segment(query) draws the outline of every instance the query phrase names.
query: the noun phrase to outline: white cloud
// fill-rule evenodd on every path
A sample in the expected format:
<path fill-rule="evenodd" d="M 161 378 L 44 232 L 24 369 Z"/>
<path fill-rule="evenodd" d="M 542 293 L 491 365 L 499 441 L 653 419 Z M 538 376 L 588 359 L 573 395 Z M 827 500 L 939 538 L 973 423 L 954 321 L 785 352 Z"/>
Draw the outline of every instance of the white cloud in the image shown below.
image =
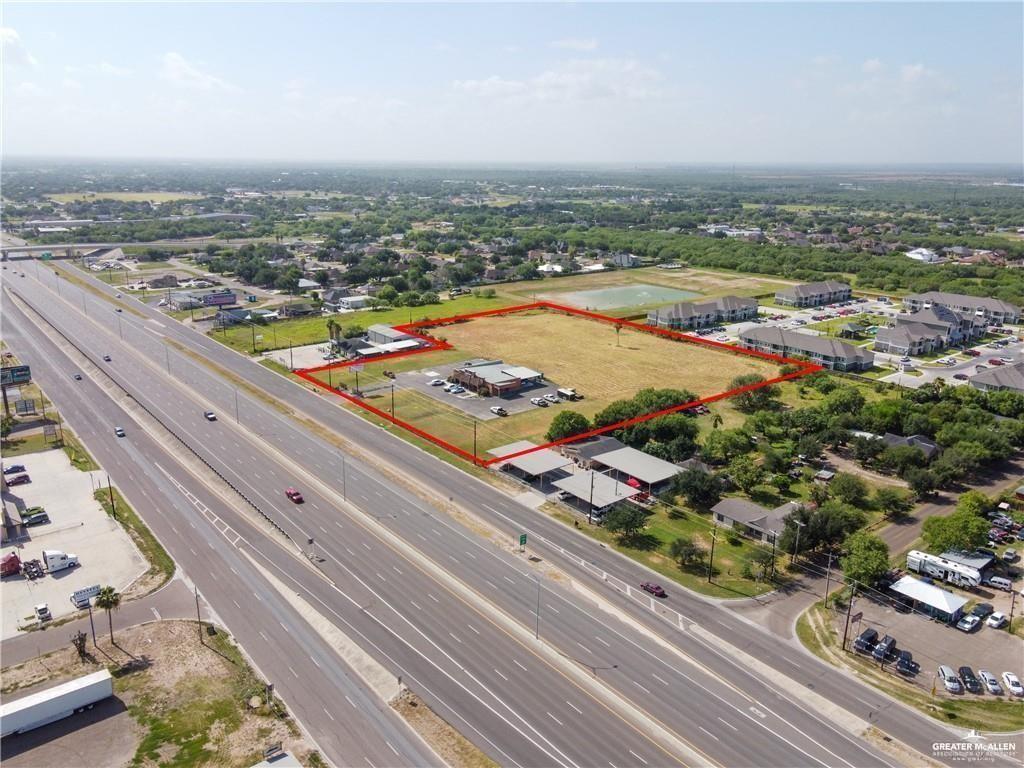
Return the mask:
<path fill-rule="evenodd" d="M 634 101 L 653 99 L 662 95 L 660 72 L 632 60 L 608 59 L 569 60 L 526 80 L 505 79 L 495 75 L 483 79 L 454 81 L 453 86 L 455 90 L 484 98 L 527 100 L 535 102 L 577 102 L 622 99 Z"/>
<path fill-rule="evenodd" d="M 81 87 L 81 83 L 73 78 L 68 77 L 63 79 L 61 84 L 63 88 L 71 90 L 79 90 Z"/>
<path fill-rule="evenodd" d="M 869 74 L 877 74 L 881 72 L 883 68 L 882 61 L 876 58 L 872 58 L 864 61 L 861 68 L 864 73 Z"/>
<path fill-rule="evenodd" d="M 931 74 L 929 70 L 923 65 L 919 63 L 915 64 L 910 64 L 902 66 L 900 73 L 901 80 L 905 83 L 913 83 L 918 81 L 927 75 Z"/>
<path fill-rule="evenodd" d="M 16 67 L 36 67 L 37 61 L 22 43 L 19 33 L 11 27 L 0 27 L 0 45 L 2 45 L 5 65 Z"/>
<path fill-rule="evenodd" d="M 551 47 L 559 49 L 585 52 L 588 51 L 595 51 L 598 47 L 598 40 L 594 38 L 564 38 L 550 42 Z"/>
<path fill-rule="evenodd" d="M 99 65 L 99 70 L 104 74 L 121 77 L 129 75 L 133 72 L 131 69 L 118 66 L 104 60 Z"/>
<path fill-rule="evenodd" d="M 163 56 L 160 77 L 166 81 L 177 87 L 203 91 L 236 91 L 236 87 L 224 80 L 212 74 L 202 71 L 176 52 L 169 52 Z"/>
<path fill-rule="evenodd" d="M 501 79 L 496 74 L 484 79 L 458 80 L 453 83 L 455 90 L 487 98 L 500 97 L 506 97 L 524 92 L 528 86 L 522 81 Z"/>

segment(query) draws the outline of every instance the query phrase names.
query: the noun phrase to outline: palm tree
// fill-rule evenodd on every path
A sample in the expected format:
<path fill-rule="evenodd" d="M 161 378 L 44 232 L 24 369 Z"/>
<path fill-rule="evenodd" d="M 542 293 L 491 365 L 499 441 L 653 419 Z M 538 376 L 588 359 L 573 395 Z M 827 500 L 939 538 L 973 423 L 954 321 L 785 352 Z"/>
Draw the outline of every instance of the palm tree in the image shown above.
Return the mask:
<path fill-rule="evenodd" d="M 118 610 L 121 600 L 121 595 L 111 586 L 106 586 L 101 588 L 94 601 L 95 606 L 106 611 L 108 616 L 108 622 L 110 635 L 112 643 L 114 643 L 112 625 L 112 611 Z"/>
<path fill-rule="evenodd" d="M 339 323 L 332 317 L 327 320 L 326 326 L 332 346 L 335 343 L 337 334 L 340 329 Z"/>
<path fill-rule="evenodd" d="M 713 429 L 718 429 L 723 423 L 723 418 L 720 413 L 716 411 L 713 414 L 712 421 L 712 425 Z"/>

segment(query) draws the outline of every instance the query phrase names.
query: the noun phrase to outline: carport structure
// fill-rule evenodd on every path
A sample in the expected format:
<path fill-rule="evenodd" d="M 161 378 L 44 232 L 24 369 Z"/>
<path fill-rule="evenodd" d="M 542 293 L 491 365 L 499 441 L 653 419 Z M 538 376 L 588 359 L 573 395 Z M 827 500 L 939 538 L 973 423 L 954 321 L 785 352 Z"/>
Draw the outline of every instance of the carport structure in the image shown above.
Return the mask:
<path fill-rule="evenodd" d="M 537 447 L 533 442 L 522 440 L 488 450 L 489 454 L 498 457 L 497 463 L 504 471 L 515 470 L 528 482 L 538 477 L 543 488 L 546 475 L 561 469 L 573 463 L 570 459 L 550 449 L 532 450 Z M 514 457 L 507 459 L 500 458 L 509 455 Z M 528 453 L 521 453 L 525 451 L 533 451 Z"/>
<path fill-rule="evenodd" d="M 570 494 L 584 503 L 591 514 L 601 514 L 616 503 L 628 500 L 640 494 L 641 490 L 602 473 L 592 470 L 587 470 L 556 481 L 552 485 Z"/>
<path fill-rule="evenodd" d="M 968 600 L 949 591 L 924 582 L 911 576 L 904 576 L 892 585 L 889 589 L 913 600 L 916 607 L 937 619 L 947 623 L 954 623 L 961 617 L 963 606 L 967 604 Z"/>
<path fill-rule="evenodd" d="M 594 456 L 592 461 L 615 471 L 617 480 L 625 478 L 632 485 L 637 485 L 630 480 L 638 481 L 648 493 L 653 493 L 655 489 L 682 472 L 682 469 L 672 463 L 630 447 L 623 447 L 612 451 Z"/>

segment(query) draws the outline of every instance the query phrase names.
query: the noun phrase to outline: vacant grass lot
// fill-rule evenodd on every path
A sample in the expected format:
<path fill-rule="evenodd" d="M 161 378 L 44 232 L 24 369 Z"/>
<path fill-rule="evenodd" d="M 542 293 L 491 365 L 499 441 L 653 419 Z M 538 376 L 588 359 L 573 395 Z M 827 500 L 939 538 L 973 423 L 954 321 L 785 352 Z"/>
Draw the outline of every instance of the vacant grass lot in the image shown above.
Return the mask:
<path fill-rule="evenodd" d="M 403 307 L 379 311 L 369 310 L 335 315 L 334 319 L 343 327 L 359 325 L 365 328 L 374 324 L 396 325 L 416 321 L 469 313 L 511 305 L 512 301 L 506 297 L 484 298 L 473 296 L 460 296 L 454 299 L 442 301 L 438 304 L 409 308 Z M 257 345 L 258 351 L 326 342 L 329 337 L 326 317 L 312 317 L 281 321 L 257 327 L 256 334 L 265 337 Z M 211 337 L 239 351 L 252 352 L 252 329 L 248 326 L 236 326 L 223 331 L 210 332 Z"/>
<path fill-rule="evenodd" d="M 553 415 L 567 406 L 591 417 L 615 400 L 627 398 L 646 387 L 688 389 L 703 397 L 724 390 L 737 375 L 757 373 L 769 378 L 777 374 L 778 367 L 765 361 L 672 340 L 624 328 L 617 337 L 613 326 L 577 317 L 546 311 L 535 311 L 481 319 L 432 329 L 431 334 L 456 346 L 454 350 L 421 354 L 365 365 L 359 373 L 359 387 L 369 405 L 391 412 L 391 380 L 382 375 L 383 369 L 398 373 L 421 370 L 477 357 L 495 359 L 541 371 L 552 383 L 577 389 L 586 399 L 572 404 L 533 409 L 504 418 L 477 422 L 476 429 L 478 456 L 489 449 L 521 439 L 542 442 Z M 473 451 L 474 421 L 454 406 L 403 387 L 399 377 L 395 391 L 395 416 L 467 451 Z M 317 373 L 318 380 L 355 390 L 355 373 L 349 370 Z"/>
<path fill-rule="evenodd" d="M 77 192 L 61 193 L 48 195 L 49 199 L 59 203 L 64 203 L 78 201 L 112 200 L 126 202 L 147 202 L 159 203 L 180 200 L 200 199 L 200 195 L 196 193 L 158 191 L 146 192 L 93 192 Z"/>

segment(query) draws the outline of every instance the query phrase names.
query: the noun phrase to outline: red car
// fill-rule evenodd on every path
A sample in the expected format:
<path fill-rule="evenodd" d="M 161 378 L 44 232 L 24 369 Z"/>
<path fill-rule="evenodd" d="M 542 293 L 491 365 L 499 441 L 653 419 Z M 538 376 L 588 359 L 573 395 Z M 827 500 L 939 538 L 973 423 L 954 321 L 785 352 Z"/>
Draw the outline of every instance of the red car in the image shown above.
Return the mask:
<path fill-rule="evenodd" d="M 1001 359 L 997 358 L 993 358 L 988 361 L 990 365 L 996 366 L 1000 366 L 1004 365 L 1004 363 Z"/>
<path fill-rule="evenodd" d="M 296 504 L 300 504 L 304 502 L 302 494 L 297 490 L 293 488 L 286 488 L 285 493 L 286 497 Z"/>
<path fill-rule="evenodd" d="M 667 597 L 667 594 L 663 588 L 659 585 L 651 582 L 644 582 L 640 584 L 641 589 L 657 597 L 662 598 Z"/>
<path fill-rule="evenodd" d="M 18 485 L 27 484 L 31 482 L 30 476 L 27 474 L 23 474 L 12 477 L 6 481 L 8 486 L 14 486 Z"/>
<path fill-rule="evenodd" d="M 979 350 L 973 349 L 965 350 L 965 354 L 972 357 L 978 357 L 982 354 Z"/>

